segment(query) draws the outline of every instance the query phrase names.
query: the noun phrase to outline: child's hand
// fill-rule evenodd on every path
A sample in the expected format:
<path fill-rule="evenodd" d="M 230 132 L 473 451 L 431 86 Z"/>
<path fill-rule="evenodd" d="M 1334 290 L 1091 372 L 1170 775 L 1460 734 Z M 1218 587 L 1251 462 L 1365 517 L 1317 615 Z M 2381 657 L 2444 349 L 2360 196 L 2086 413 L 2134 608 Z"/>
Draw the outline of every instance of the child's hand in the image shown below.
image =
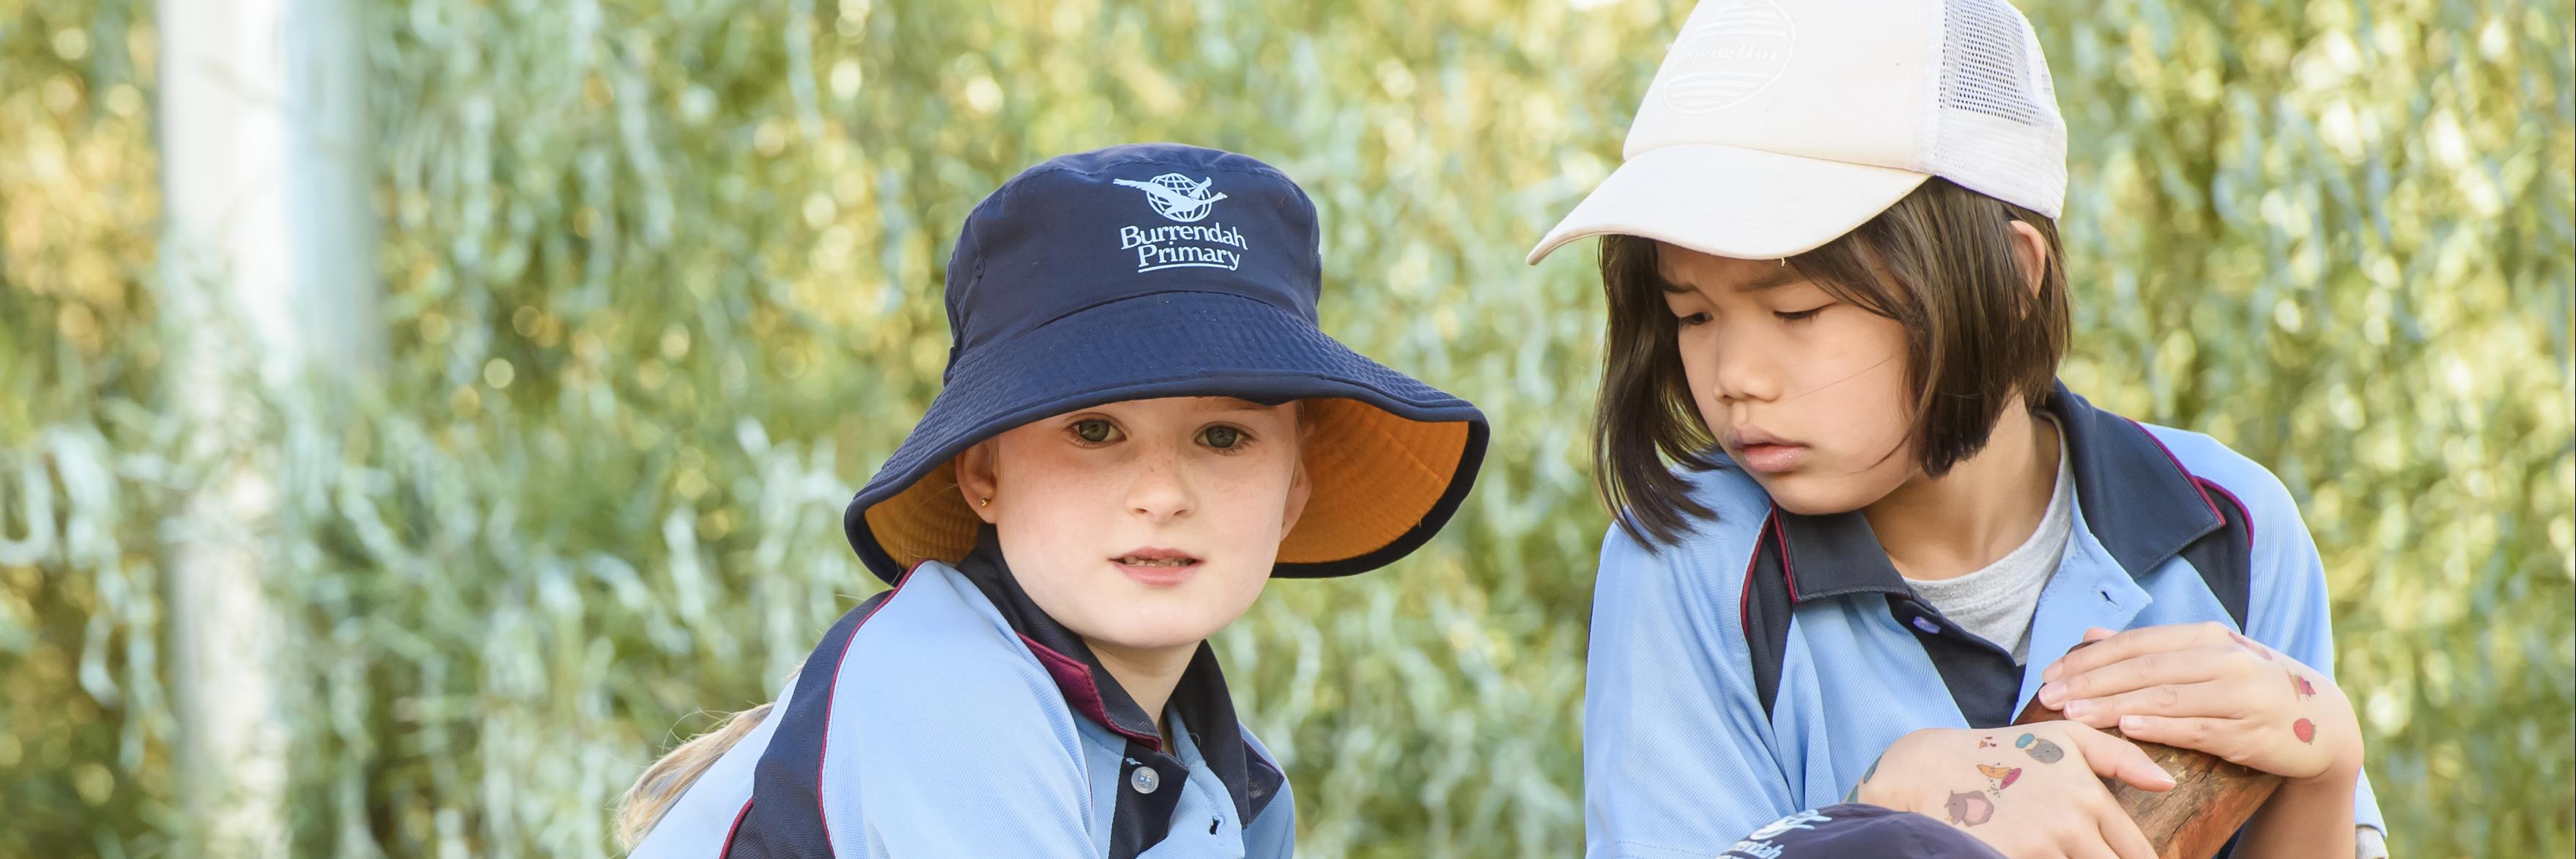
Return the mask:
<path fill-rule="evenodd" d="M 2156 859 L 2152 846 L 2107 790 L 2102 779 L 2116 779 L 2149 791 L 2169 790 L 2175 782 L 2134 745 L 2078 723 L 2060 721 L 1992 729 L 1926 729 L 1913 732 L 1891 745 L 1854 790 L 1850 800 L 1928 815 L 1960 827 L 2012 859 Z"/>
<path fill-rule="evenodd" d="M 2128 738 L 2206 752 L 2235 763 L 2301 781 L 2355 779 L 2361 764 L 2360 732 L 2350 703 L 2329 679 L 2291 658 L 2216 623 L 2145 627 L 2116 634 L 2099 628 L 2087 632 L 2088 645 L 2071 652 L 2044 671 L 2040 702 L 2061 709 L 2068 719 L 2099 728 L 2117 727 Z"/>

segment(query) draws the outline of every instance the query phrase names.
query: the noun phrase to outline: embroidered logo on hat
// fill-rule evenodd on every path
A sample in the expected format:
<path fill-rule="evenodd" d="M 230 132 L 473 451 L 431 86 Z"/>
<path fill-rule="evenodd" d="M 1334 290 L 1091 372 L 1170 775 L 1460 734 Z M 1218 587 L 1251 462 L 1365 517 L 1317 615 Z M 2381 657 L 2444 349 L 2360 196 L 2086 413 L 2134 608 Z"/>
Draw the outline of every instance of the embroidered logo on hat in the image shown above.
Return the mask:
<path fill-rule="evenodd" d="M 1210 194 L 1213 177 L 1193 183 L 1186 176 L 1176 173 L 1165 173 L 1143 182 L 1121 179 L 1113 180 L 1115 184 L 1145 191 L 1154 209 L 1163 216 L 1175 222 L 1190 223 L 1202 220 L 1210 213 L 1213 203 L 1226 197 L 1223 193 Z"/>
<path fill-rule="evenodd" d="M 1795 26 L 1786 12 L 1768 0 L 1740 0 L 1689 26 L 1671 50 L 1672 62 L 1677 66 L 1662 92 L 1672 111 L 1687 114 L 1705 114 L 1741 104 L 1779 78 L 1788 65 L 1796 38 Z"/>
<path fill-rule="evenodd" d="M 1834 819 L 1811 810 L 1794 813 L 1761 828 L 1746 837 L 1751 840 L 1770 840 L 1793 830 L 1813 829 L 1815 823 L 1829 822 Z"/>
<path fill-rule="evenodd" d="M 1121 249 L 1136 252 L 1137 273 L 1177 268 L 1215 268 L 1235 271 L 1241 265 L 1244 251 L 1248 249 L 1241 231 L 1217 222 L 1205 226 L 1179 225 L 1144 227 L 1129 224 L 1120 228 Z M 1227 197 L 1224 193 L 1212 193 L 1213 176 L 1194 182 L 1181 173 L 1165 173 L 1144 181 L 1113 179 L 1115 185 L 1143 190 L 1156 212 L 1168 219 L 1188 225 L 1208 217 L 1214 203 Z M 1209 244 L 1232 246 L 1210 248 Z"/>

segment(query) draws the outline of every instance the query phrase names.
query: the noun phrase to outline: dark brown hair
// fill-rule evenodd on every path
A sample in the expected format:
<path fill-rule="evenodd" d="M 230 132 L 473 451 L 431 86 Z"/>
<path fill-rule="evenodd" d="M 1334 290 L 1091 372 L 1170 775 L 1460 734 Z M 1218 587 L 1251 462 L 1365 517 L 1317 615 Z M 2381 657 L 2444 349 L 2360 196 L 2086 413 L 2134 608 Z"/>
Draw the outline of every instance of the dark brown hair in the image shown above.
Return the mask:
<path fill-rule="evenodd" d="M 2006 407 L 2018 401 L 2036 410 L 2051 391 L 2070 325 L 2061 240 L 2052 219 L 1935 177 L 1856 230 L 1785 262 L 1839 300 L 1901 323 L 1906 333 L 1907 378 L 1914 402 L 1909 438 L 1925 472 L 1937 476 L 1980 450 Z M 1717 467 L 1716 440 L 1696 409 L 1676 345 L 1677 322 L 1663 297 L 1654 240 L 1617 234 L 1600 242 L 1600 267 L 1608 311 L 1604 369 L 1594 429 L 1593 469 L 1598 492 L 1628 534 L 1649 546 L 1675 544 L 1692 525 L 1715 514 L 1689 497 L 1688 472 Z M 2046 267 L 2036 294 L 2028 290 L 2009 223 L 2018 219 L 2036 229 L 2045 245 Z"/>

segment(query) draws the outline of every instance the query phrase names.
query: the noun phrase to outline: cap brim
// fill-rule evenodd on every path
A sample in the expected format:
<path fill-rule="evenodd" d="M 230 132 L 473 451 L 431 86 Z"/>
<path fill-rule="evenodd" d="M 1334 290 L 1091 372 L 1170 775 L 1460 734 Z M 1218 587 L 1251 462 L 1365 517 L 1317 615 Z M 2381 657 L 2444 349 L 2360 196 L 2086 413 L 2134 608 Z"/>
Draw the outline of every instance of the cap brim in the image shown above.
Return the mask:
<path fill-rule="evenodd" d="M 1275 575 L 1297 577 L 1349 575 L 1382 566 L 1420 546 L 1448 520 L 1471 486 L 1488 440 L 1486 420 L 1473 405 L 1360 356 L 1289 311 L 1238 296 L 1201 291 L 1145 295 L 1088 308 L 1006 341 L 986 345 L 959 362 L 918 426 L 852 501 L 845 515 L 845 532 L 870 570 L 890 582 L 922 560 L 956 561 L 968 553 L 980 522 L 956 487 L 951 461 L 968 447 L 1009 429 L 1047 417 L 1111 402 L 1185 396 L 1233 396 L 1263 402 L 1308 401 L 1305 459 L 1312 492 L 1304 513 L 1281 545 Z"/>
<path fill-rule="evenodd" d="M 1647 150 L 1626 161 L 1568 215 L 1530 252 L 1527 262 L 1534 265 L 1558 247 L 1583 237 L 1616 234 L 1640 236 L 1723 257 L 1742 259 L 1785 258 L 1820 247 L 1875 217 L 1930 178 L 1930 174 L 1711 144 L 1683 144 Z"/>

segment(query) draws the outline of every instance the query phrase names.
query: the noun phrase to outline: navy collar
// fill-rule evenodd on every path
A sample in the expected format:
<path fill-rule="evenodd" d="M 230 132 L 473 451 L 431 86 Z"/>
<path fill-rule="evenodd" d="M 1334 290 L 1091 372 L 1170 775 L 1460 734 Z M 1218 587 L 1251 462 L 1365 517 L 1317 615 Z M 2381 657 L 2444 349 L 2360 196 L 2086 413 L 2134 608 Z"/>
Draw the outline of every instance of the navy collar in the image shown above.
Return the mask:
<path fill-rule="evenodd" d="M 1131 755 L 1141 752 L 1169 756 L 1153 720 L 1105 668 L 1080 636 L 1048 615 L 1029 598 L 1003 560 L 993 527 L 981 526 L 973 551 L 955 566 L 996 607 L 1034 656 L 1045 666 L 1073 712 L 1128 739 Z M 1238 807 L 1239 819 L 1248 825 L 1286 783 L 1283 772 L 1253 751 L 1243 737 L 1220 667 L 1211 647 L 1201 642 L 1171 696 L 1170 709 L 1179 719 L 1178 729 L 1189 731 L 1206 766 L 1222 781 Z"/>
<path fill-rule="evenodd" d="M 2132 578 L 2141 578 L 2198 539 L 2223 527 L 2219 512 L 2197 482 L 2151 433 L 2133 420 L 2093 407 L 2060 383 L 2044 404 L 2060 428 L 2087 528 Z M 1779 541 L 1792 602 L 1867 592 L 1912 595 L 1860 511 L 1812 517 L 1774 508 L 1770 537 Z"/>

